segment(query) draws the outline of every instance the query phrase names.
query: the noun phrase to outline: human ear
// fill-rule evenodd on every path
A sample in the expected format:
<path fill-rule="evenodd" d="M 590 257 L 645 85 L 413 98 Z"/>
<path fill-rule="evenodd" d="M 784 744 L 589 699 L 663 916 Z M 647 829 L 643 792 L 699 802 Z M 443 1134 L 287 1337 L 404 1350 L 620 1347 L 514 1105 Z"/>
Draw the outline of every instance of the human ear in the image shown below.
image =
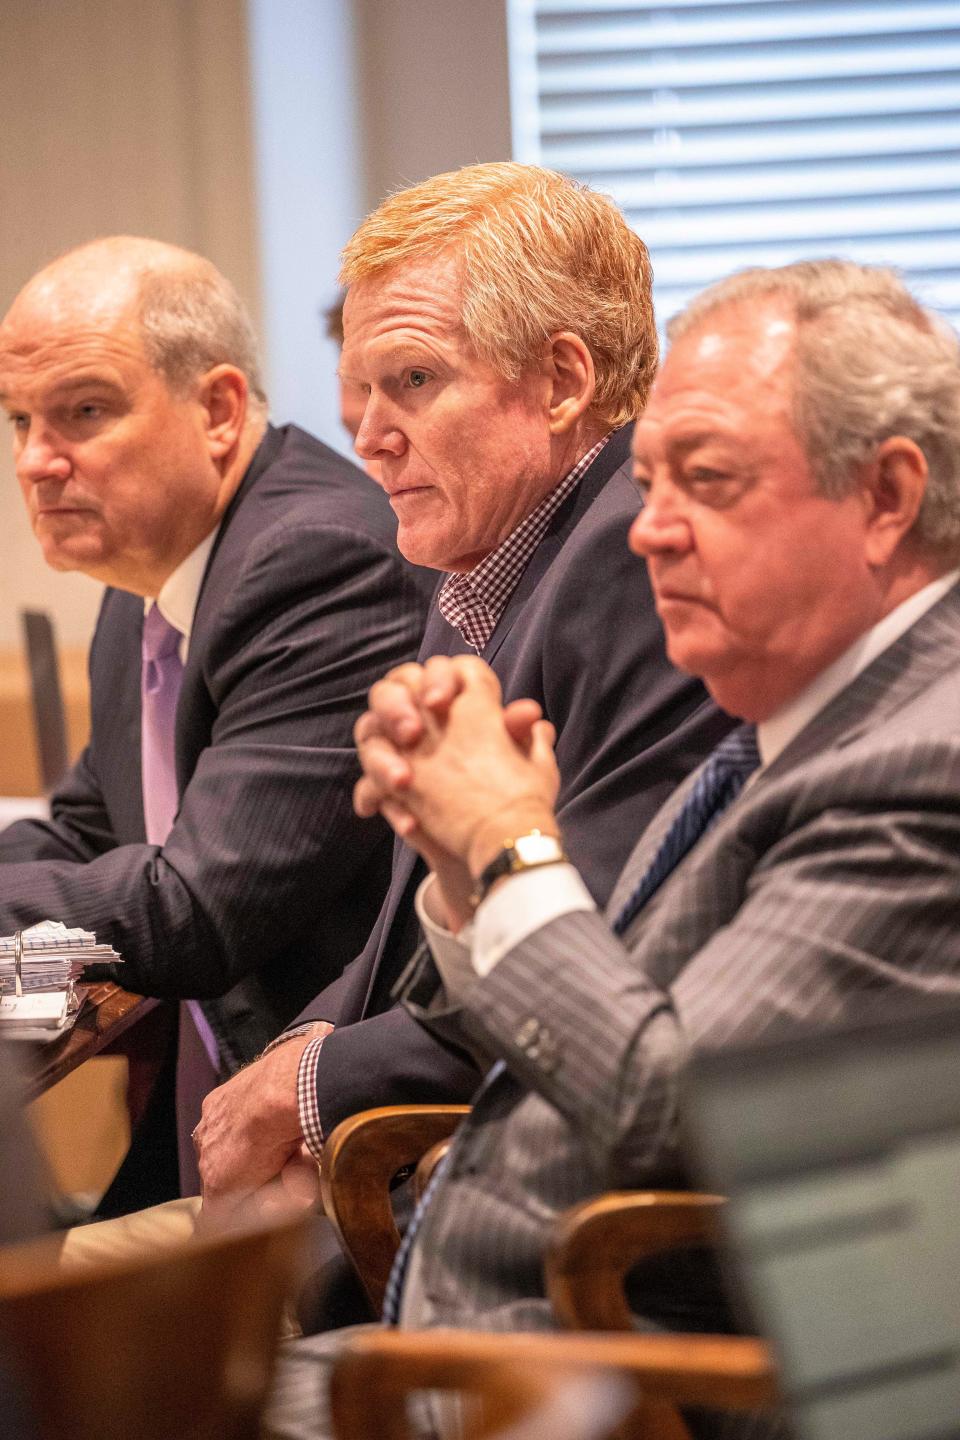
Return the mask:
<path fill-rule="evenodd" d="M 594 399 L 596 380 L 593 360 L 590 350 L 582 339 L 572 332 L 557 332 L 546 342 L 544 367 L 550 386 L 548 405 L 548 423 L 552 434 L 561 435 L 569 431 L 588 409 Z"/>
<path fill-rule="evenodd" d="M 247 415 L 248 395 L 248 382 L 243 372 L 230 364 L 221 364 L 208 371 L 199 381 L 199 398 L 204 414 L 204 426 L 211 457 L 221 459 L 235 447 L 243 430 Z"/>
<path fill-rule="evenodd" d="M 867 462 L 862 479 L 867 508 L 866 559 L 871 566 L 880 567 L 888 563 L 902 541 L 913 529 L 926 491 L 928 474 L 926 458 L 917 444 L 905 436 L 893 436 L 882 442 L 871 461 Z"/>

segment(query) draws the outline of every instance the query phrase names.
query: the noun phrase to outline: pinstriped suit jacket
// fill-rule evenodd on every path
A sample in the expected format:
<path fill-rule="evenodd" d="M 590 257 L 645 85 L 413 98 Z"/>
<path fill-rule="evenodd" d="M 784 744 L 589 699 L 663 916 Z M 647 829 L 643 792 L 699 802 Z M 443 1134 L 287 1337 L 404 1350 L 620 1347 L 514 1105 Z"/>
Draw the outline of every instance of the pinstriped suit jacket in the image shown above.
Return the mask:
<path fill-rule="evenodd" d="M 485 1088 L 459 1135 L 451 1167 L 420 1232 L 418 1314 L 405 1313 L 406 1322 L 497 1329 L 550 1327 L 540 1273 L 550 1223 L 561 1209 L 604 1189 L 684 1183 L 678 1138 L 682 1067 L 689 1050 L 757 1039 L 787 1020 L 851 1020 L 879 992 L 960 994 L 960 588 L 955 588 L 828 705 L 718 821 L 640 913 L 622 944 L 599 914 L 575 914 L 555 920 L 509 952 L 488 977 L 475 980 L 461 1011 L 446 1010 L 432 962 L 426 960 L 407 988 L 407 1004 L 433 1028 L 507 1062 L 508 1070 Z M 676 1265 L 633 1298 L 642 1317 L 671 1326 L 720 1328 L 726 1321 L 718 1295 Z M 614 915 L 649 861 L 692 780 L 657 815 L 623 872 L 608 909 Z"/>
<path fill-rule="evenodd" d="M 358 769 L 350 732 L 370 686 L 389 666 L 415 655 L 434 582 L 432 573 L 406 564 L 395 548 L 396 523 L 385 498 L 354 466 L 296 427 L 269 427 L 220 526 L 203 579 L 177 711 L 175 748 L 181 809 L 162 854 L 145 843 L 140 766 L 140 653 L 143 601 L 130 593 L 107 590 L 91 652 L 91 743 L 53 797 L 51 822 L 20 822 L 0 834 L 0 934 L 49 916 L 93 929 L 126 957 L 121 982 L 131 989 L 157 997 L 202 997 L 229 1070 L 253 1058 L 318 988 L 339 974 L 370 930 L 389 876 L 389 832 L 353 816 L 350 791 Z"/>

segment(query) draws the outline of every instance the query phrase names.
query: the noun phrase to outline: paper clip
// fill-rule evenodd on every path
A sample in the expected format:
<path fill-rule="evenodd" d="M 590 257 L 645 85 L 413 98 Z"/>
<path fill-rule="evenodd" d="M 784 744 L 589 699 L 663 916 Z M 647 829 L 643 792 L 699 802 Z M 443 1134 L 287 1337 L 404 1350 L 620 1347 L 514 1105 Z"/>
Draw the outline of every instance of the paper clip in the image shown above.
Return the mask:
<path fill-rule="evenodd" d="M 23 998 L 22 973 L 23 942 L 21 929 L 17 929 L 14 934 L 15 993 L 17 998 Z"/>

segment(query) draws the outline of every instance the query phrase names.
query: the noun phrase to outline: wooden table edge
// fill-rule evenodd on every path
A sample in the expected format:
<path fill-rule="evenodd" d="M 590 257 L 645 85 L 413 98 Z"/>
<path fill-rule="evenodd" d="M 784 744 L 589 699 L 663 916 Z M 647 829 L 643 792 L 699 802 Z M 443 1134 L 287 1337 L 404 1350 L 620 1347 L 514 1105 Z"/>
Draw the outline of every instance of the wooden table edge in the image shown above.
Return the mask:
<path fill-rule="evenodd" d="M 62 1036 L 41 1046 L 34 1047 L 33 1061 L 26 1068 L 25 1095 L 28 1102 L 37 1098 L 88 1059 L 98 1054 L 161 1003 L 156 999 L 133 994 L 108 981 L 99 981 L 84 985 L 86 996 L 84 1005 L 74 1025 Z"/>

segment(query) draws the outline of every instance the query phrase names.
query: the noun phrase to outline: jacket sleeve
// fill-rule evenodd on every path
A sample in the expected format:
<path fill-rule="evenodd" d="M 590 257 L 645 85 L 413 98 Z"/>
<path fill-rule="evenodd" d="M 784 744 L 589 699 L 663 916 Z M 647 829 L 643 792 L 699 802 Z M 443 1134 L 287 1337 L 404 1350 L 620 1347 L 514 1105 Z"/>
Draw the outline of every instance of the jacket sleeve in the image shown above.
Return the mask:
<path fill-rule="evenodd" d="M 768 811 L 765 843 L 759 826 L 723 841 L 732 875 L 739 862 L 742 872 L 728 906 L 729 913 L 672 978 L 658 977 L 649 947 L 641 964 L 598 912 L 561 915 L 529 936 L 465 993 L 460 1010 L 447 1009 L 433 963 L 425 961 L 407 991 L 414 1013 L 447 1036 L 502 1058 L 521 1085 L 543 1098 L 564 1117 L 605 1188 L 644 1187 L 681 1167 L 682 1071 L 691 1051 L 754 1043 L 795 1024 L 843 1024 L 865 1019 L 869 1006 L 908 996 L 960 997 L 960 938 L 947 919 L 960 879 L 957 824 L 933 791 L 952 788 L 960 771 L 960 752 L 953 741 L 927 751 L 929 783 L 909 776 L 910 758 L 894 757 L 885 777 L 898 793 L 892 766 L 901 770 L 899 794 L 830 805 L 827 789 L 800 802 L 792 791 L 776 820 Z M 666 885 L 651 922 L 662 938 L 708 891 L 707 858 L 698 890 L 682 867 Z M 863 762 L 883 774 L 885 758 L 876 751 Z"/>
<path fill-rule="evenodd" d="M 215 996 L 292 944 L 330 897 L 347 889 L 384 837 L 384 829 L 355 819 L 350 794 L 358 772 L 350 734 L 371 683 L 392 665 L 416 653 L 426 604 L 421 587 L 396 552 L 349 528 L 285 519 L 267 526 L 248 551 L 203 662 L 203 690 L 210 713 L 210 736 L 183 791 L 180 812 L 163 849 L 137 843 L 105 848 L 106 834 L 88 761 L 78 765 L 67 791 L 84 816 L 83 826 L 69 825 L 66 802 L 29 857 L 19 858 L 20 837 L 8 836 L 0 872 L 0 929 L 7 930 L 48 916 L 92 928 L 124 955 L 123 984 L 158 996 Z"/>
<path fill-rule="evenodd" d="M 0 866 L 21 862 L 57 860 L 75 863 L 87 863 L 115 846 L 112 828 L 96 772 L 94 759 L 88 745 L 51 798 L 51 816 L 50 820 L 28 819 L 17 821 L 0 832 Z M 0 894 L 3 874 L 0 870 Z"/>

